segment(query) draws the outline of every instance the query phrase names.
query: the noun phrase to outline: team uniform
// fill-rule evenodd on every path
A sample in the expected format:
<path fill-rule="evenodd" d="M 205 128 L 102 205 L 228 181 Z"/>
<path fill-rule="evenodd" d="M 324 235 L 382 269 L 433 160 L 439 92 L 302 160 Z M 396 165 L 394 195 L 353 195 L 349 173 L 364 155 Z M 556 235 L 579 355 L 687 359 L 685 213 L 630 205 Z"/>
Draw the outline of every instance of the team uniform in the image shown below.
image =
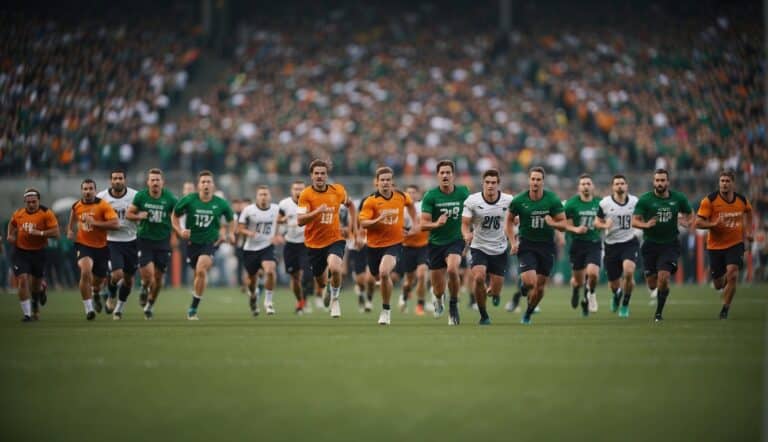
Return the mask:
<path fill-rule="evenodd" d="M 199 194 L 195 192 L 185 196 L 174 206 L 174 212 L 177 216 L 186 215 L 185 222 L 185 228 L 191 231 L 187 251 L 187 263 L 194 269 L 200 256 L 205 255 L 214 256 L 216 248 L 215 244 L 219 238 L 220 220 L 222 216 L 229 222 L 233 220 L 234 214 L 228 202 L 215 195 L 207 202 L 200 200 Z"/>
<path fill-rule="evenodd" d="M 513 198 L 510 194 L 500 193 L 496 201 L 491 202 L 486 200 L 480 191 L 469 196 L 464 203 L 463 217 L 472 219 L 473 239 L 470 245 L 471 259 L 473 266 L 481 265 L 487 267 L 487 273 L 502 276 L 506 274 L 508 263 L 508 240 L 504 231 L 505 222 L 509 206 Z"/>
<path fill-rule="evenodd" d="M 243 209 L 238 220 L 241 225 L 245 225 L 248 230 L 256 233 L 255 237 L 247 237 L 243 245 L 244 255 L 244 266 L 249 275 L 255 275 L 261 267 L 263 261 L 276 261 L 272 239 L 274 238 L 277 227 L 277 223 L 279 212 L 279 208 L 277 204 L 270 204 L 268 208 L 263 209 L 255 204 L 250 204 Z"/>
<path fill-rule="evenodd" d="M 519 241 L 518 252 L 519 270 L 521 274 L 527 271 L 534 270 L 540 275 L 549 276 L 554 265 L 556 249 L 554 239 L 556 231 L 545 222 L 545 216 L 549 215 L 553 217 L 564 212 L 563 205 L 554 192 L 545 189 L 542 198 L 536 201 L 530 199 L 529 191 L 522 192 L 515 196 L 509 206 L 510 216 L 518 215 L 519 219 Z"/>
<path fill-rule="evenodd" d="M 669 190 L 670 196 L 666 198 L 657 197 L 652 190 L 639 197 L 633 214 L 641 216 L 644 222 L 656 216 L 656 225 L 644 230 L 643 237 L 644 241 L 641 250 L 646 276 L 655 275 L 660 270 L 668 271 L 672 274 L 676 273 L 678 260 L 681 252 L 678 236 L 678 213 L 689 214 L 693 212 L 687 199 L 681 192 Z"/>
<path fill-rule="evenodd" d="M 11 217 L 10 224 L 16 228 L 16 240 L 12 258 L 13 271 L 16 276 L 28 274 L 36 278 L 42 278 L 44 274 L 46 259 L 45 249 L 48 243 L 47 238 L 40 236 L 32 236 L 29 232 L 33 229 L 41 231 L 58 228 L 58 222 L 53 211 L 44 206 L 39 206 L 38 210 L 31 214 L 24 208 L 18 209 Z"/>
<path fill-rule="evenodd" d="M 579 194 L 571 198 L 565 203 L 564 208 L 567 219 L 571 219 L 576 227 L 584 225 L 588 228 L 587 232 L 583 234 L 576 234 L 571 232 L 567 232 L 567 236 L 571 239 L 571 243 L 569 253 L 570 262 L 573 270 L 582 270 L 586 268 L 588 264 L 593 264 L 599 267 L 601 262 L 602 254 L 601 234 L 594 226 L 594 221 L 598 214 L 600 202 L 597 198 L 593 198 L 589 201 L 583 201 Z"/>
<path fill-rule="evenodd" d="M 601 219 L 611 218 L 612 226 L 606 230 L 604 240 L 605 246 L 604 265 L 609 281 L 619 280 L 623 272 L 623 263 L 626 259 L 636 263 L 638 259 L 639 242 L 631 225 L 632 218 L 638 199 L 635 195 L 627 195 L 627 201 L 623 204 L 617 203 L 612 195 L 603 198 L 600 202 L 597 217 Z"/>
<path fill-rule="evenodd" d="M 366 241 L 368 247 L 367 254 L 367 259 L 369 270 L 374 277 L 378 277 L 380 264 L 384 255 L 394 256 L 397 262 L 402 258 L 402 244 L 404 237 L 404 229 L 405 207 L 413 204 L 409 195 L 397 190 L 393 190 L 392 194 L 388 199 L 378 192 L 373 193 L 363 201 L 359 216 L 360 220 L 371 220 L 383 215 L 384 217 L 380 222 L 367 228 Z"/>
<path fill-rule="evenodd" d="M 333 209 L 333 212 L 320 214 L 319 217 L 305 225 L 305 244 L 308 250 L 309 264 L 314 277 L 319 277 L 326 271 L 328 255 L 333 254 L 343 259 L 345 244 L 341 229 L 339 217 L 339 207 L 348 200 L 345 188 L 339 184 L 327 184 L 325 191 L 318 191 L 311 187 L 305 188 L 300 195 L 298 205 L 297 214 L 306 214 L 324 204 Z"/>
<path fill-rule="evenodd" d="M 739 269 L 743 268 L 744 240 L 744 234 L 743 215 L 752 213 L 752 207 L 748 200 L 742 195 L 735 193 L 733 201 L 726 201 L 719 192 L 713 192 L 703 199 L 700 204 L 697 216 L 707 220 L 721 218 L 721 222 L 709 229 L 706 246 L 709 254 L 711 275 L 714 280 L 724 276 L 728 265 L 737 265 Z"/>
<path fill-rule="evenodd" d="M 171 255 L 170 238 L 172 229 L 171 220 L 171 214 L 178 201 L 174 195 L 168 189 L 163 189 L 161 195 L 157 198 L 152 197 L 147 188 L 138 192 L 133 199 L 132 204 L 140 211 L 147 211 L 149 216 L 138 223 L 137 234 L 138 258 L 139 266 L 143 267 L 152 262 L 159 272 L 165 273 L 169 264 Z"/>
<path fill-rule="evenodd" d="M 284 254 L 283 258 L 286 272 L 290 274 L 307 267 L 307 263 L 306 248 L 304 244 L 304 226 L 299 226 L 297 220 L 298 204 L 291 197 L 287 197 L 278 203 L 279 214 L 286 217 L 284 236 L 286 242 L 284 248 Z"/>
<path fill-rule="evenodd" d="M 428 265 L 430 270 L 441 269 L 447 266 L 446 259 L 449 254 L 462 255 L 465 246 L 461 231 L 461 220 L 464 202 L 469 195 L 469 189 L 462 185 L 455 185 L 453 191 L 449 194 L 443 193 L 438 186 L 430 190 L 424 195 L 421 204 L 421 213 L 430 213 L 434 222 L 443 214 L 447 214 L 447 220 L 444 225 L 429 231 Z"/>
<path fill-rule="evenodd" d="M 84 220 L 86 215 L 90 215 L 97 221 L 108 221 L 119 217 L 111 205 L 103 199 L 96 197 L 93 202 L 87 203 L 79 199 L 72 207 L 77 224 L 77 230 L 75 244 L 76 256 L 77 260 L 87 257 L 91 258 L 93 262 L 92 272 L 94 276 L 102 278 L 107 276 L 108 272 L 109 252 L 107 234 L 107 230 L 100 228 L 95 228 Z"/>
<path fill-rule="evenodd" d="M 134 221 L 126 220 L 126 214 L 136 195 L 137 191 L 127 186 L 124 196 L 118 197 L 113 195 L 111 188 L 98 193 L 97 197 L 109 203 L 115 211 L 118 217 L 121 227 L 117 230 L 110 230 L 107 234 L 107 242 L 110 256 L 109 263 L 111 271 L 122 269 L 126 275 L 131 276 L 135 273 L 138 267 L 137 230 L 137 225 Z"/>
<path fill-rule="evenodd" d="M 397 273 L 403 274 L 408 273 L 415 272 L 418 266 L 423 264 L 427 264 L 428 260 L 428 254 L 429 232 L 420 230 L 417 234 L 403 238 L 403 255 L 402 259 L 398 261 L 398 269 Z M 405 212 L 405 227 L 412 226 L 414 221 L 410 219 L 409 213 Z M 414 206 L 417 218 L 421 216 L 421 204 L 414 202 Z"/>

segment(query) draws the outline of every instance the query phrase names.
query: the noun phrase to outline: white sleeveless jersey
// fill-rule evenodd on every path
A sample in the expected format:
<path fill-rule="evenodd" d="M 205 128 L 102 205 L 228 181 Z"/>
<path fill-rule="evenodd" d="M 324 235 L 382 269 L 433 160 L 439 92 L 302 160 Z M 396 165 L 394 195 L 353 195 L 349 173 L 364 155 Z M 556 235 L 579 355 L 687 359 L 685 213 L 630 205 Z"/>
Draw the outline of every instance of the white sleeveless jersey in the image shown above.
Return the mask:
<path fill-rule="evenodd" d="M 278 205 L 279 210 L 286 218 L 286 222 L 284 225 L 285 232 L 284 233 L 286 242 L 295 243 L 304 243 L 304 234 L 305 226 L 298 226 L 297 219 L 297 215 L 298 205 L 290 196 L 280 201 Z"/>
<path fill-rule="evenodd" d="M 508 240 L 505 234 L 504 229 L 510 203 L 513 199 L 513 195 L 501 193 L 496 202 L 487 202 L 483 197 L 482 192 L 477 192 L 469 196 L 464 202 L 463 217 L 472 219 L 473 233 L 473 240 L 470 246 L 490 255 L 498 255 L 505 252 L 508 246 Z"/>
<path fill-rule="evenodd" d="M 137 193 L 135 189 L 127 187 L 126 192 L 122 197 L 115 197 L 111 194 L 109 189 L 98 192 L 97 197 L 106 201 L 113 207 L 119 218 L 120 226 L 120 230 L 109 230 L 107 234 L 107 240 L 113 242 L 127 242 L 136 240 L 137 236 L 137 222 L 126 220 L 126 214 Z"/>
<path fill-rule="evenodd" d="M 245 225 L 248 230 L 258 233 L 253 237 L 247 237 L 243 247 L 244 251 L 257 251 L 265 249 L 272 244 L 272 238 L 274 237 L 278 219 L 279 209 L 277 204 L 272 204 L 266 209 L 261 209 L 255 204 L 250 204 L 243 209 L 238 220 L 240 224 Z"/>
<path fill-rule="evenodd" d="M 604 241 L 607 244 L 614 244 L 626 242 L 632 240 L 635 235 L 635 229 L 633 229 L 631 224 L 634 210 L 639 198 L 633 195 L 628 195 L 627 200 L 623 206 L 614 200 L 612 194 L 603 198 L 599 204 L 598 217 L 605 219 L 612 219 L 613 223 L 611 228 L 606 230 Z"/>

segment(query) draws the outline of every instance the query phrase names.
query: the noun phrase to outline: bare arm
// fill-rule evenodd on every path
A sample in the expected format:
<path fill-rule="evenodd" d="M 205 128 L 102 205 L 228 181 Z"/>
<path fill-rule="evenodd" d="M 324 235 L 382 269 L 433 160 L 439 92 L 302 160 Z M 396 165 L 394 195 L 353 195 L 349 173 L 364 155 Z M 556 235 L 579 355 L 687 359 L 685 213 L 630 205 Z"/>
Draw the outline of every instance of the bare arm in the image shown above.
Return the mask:
<path fill-rule="evenodd" d="M 349 232 L 351 236 L 357 235 L 358 229 L 357 209 L 351 200 L 348 197 L 345 203 L 348 210 L 349 222 Z"/>
<path fill-rule="evenodd" d="M 135 205 L 131 204 L 128 209 L 126 213 L 126 219 L 133 221 L 140 221 L 148 218 L 149 213 L 146 211 L 140 211 Z"/>
<path fill-rule="evenodd" d="M 411 220 L 412 220 L 411 233 L 417 233 L 421 230 L 420 227 L 420 221 L 417 215 L 415 206 L 412 202 L 410 205 L 406 205 L 406 209 Z"/>
<path fill-rule="evenodd" d="M 743 222 L 744 226 L 744 231 L 746 239 L 751 244 L 754 240 L 752 221 L 752 216 L 751 212 L 746 212 L 743 214 L 744 218 Z"/>
<path fill-rule="evenodd" d="M 71 210 L 66 230 L 66 234 L 67 236 L 70 240 L 74 240 L 75 237 L 74 226 L 76 216 L 74 210 L 75 209 Z"/>
<path fill-rule="evenodd" d="M 16 226 L 14 226 L 12 221 L 9 221 L 7 227 L 7 239 L 10 243 L 15 244 L 17 237 L 17 232 L 18 230 Z"/>
<path fill-rule="evenodd" d="M 422 213 L 420 221 L 421 231 L 430 231 L 440 227 L 444 225 L 447 221 L 448 217 L 446 213 L 444 213 L 435 221 L 432 220 L 432 215 L 429 213 Z"/>
<path fill-rule="evenodd" d="M 610 218 L 604 218 L 596 217 L 595 220 L 594 224 L 595 228 L 600 229 L 608 229 L 612 227 L 613 225 L 613 220 Z"/>
<path fill-rule="evenodd" d="M 89 221 L 90 224 L 95 227 L 100 228 L 107 230 L 119 230 L 120 226 L 120 222 L 118 218 L 114 218 L 114 219 L 102 221 L 98 221 L 94 219 Z"/>
<path fill-rule="evenodd" d="M 545 216 L 545 222 L 551 227 L 559 231 L 564 232 L 569 232 L 577 234 L 582 234 L 587 232 L 588 228 L 585 226 L 574 226 L 572 219 L 567 219 L 564 213 L 561 212 L 553 217 L 549 215 Z"/>
<path fill-rule="evenodd" d="M 642 229 L 647 229 L 652 227 L 656 225 L 656 217 L 653 217 L 649 220 L 647 222 L 643 220 L 641 215 L 633 215 L 632 222 L 632 227 Z"/>
<path fill-rule="evenodd" d="M 318 207 L 310 212 L 303 214 L 297 214 L 297 222 L 298 226 L 303 226 L 314 220 L 318 216 L 328 211 L 334 211 L 325 204 L 323 204 Z"/>
<path fill-rule="evenodd" d="M 473 234 L 471 230 L 471 225 L 472 217 L 462 217 L 461 232 L 463 238 L 466 243 L 471 243 L 473 239 Z"/>
<path fill-rule="evenodd" d="M 181 217 L 174 212 L 171 218 L 172 227 L 173 229 L 179 237 L 186 240 L 190 238 L 191 232 L 190 230 L 181 227 L 180 222 Z"/>
<path fill-rule="evenodd" d="M 229 243 L 234 245 L 236 243 L 236 239 L 235 236 L 237 232 L 238 228 L 238 222 L 237 220 L 234 216 L 233 219 L 229 221 L 227 226 L 229 227 L 227 229 L 228 233 L 226 239 Z"/>

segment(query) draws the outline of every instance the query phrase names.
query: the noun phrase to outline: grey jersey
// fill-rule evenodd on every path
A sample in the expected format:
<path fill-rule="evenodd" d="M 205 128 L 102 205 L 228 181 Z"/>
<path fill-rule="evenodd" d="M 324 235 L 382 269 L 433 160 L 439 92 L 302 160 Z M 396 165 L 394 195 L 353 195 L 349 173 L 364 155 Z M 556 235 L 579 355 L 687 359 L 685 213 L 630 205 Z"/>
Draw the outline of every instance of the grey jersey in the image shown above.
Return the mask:
<path fill-rule="evenodd" d="M 635 236 L 635 229 L 632 228 L 631 223 L 634 210 L 639 198 L 633 195 L 628 195 L 627 200 L 623 205 L 618 203 L 614 200 L 612 195 L 603 198 L 599 204 L 598 217 L 605 220 L 610 219 L 613 221 L 611 228 L 606 230 L 604 241 L 607 244 L 614 244 L 626 242 L 632 240 Z"/>
<path fill-rule="evenodd" d="M 286 219 L 284 226 L 285 232 L 285 238 L 286 242 L 295 243 L 304 243 L 304 234 L 305 226 L 299 226 L 297 222 L 297 216 L 298 204 L 291 197 L 287 197 L 279 202 L 278 206 L 280 214 L 284 215 Z"/>
<path fill-rule="evenodd" d="M 113 242 L 127 242 L 136 240 L 137 236 L 137 222 L 126 220 L 126 214 L 137 193 L 135 189 L 127 187 L 126 192 L 122 197 L 115 197 L 110 193 L 110 189 L 104 190 L 98 193 L 97 197 L 106 201 L 113 207 L 118 216 L 120 224 L 119 230 L 109 230 L 107 234 L 107 240 Z"/>
<path fill-rule="evenodd" d="M 505 252 L 508 246 L 508 240 L 505 234 L 504 229 L 510 203 L 513 199 L 513 195 L 501 193 L 495 202 L 487 202 L 480 191 L 469 196 L 464 202 L 463 217 L 472 219 L 473 239 L 469 246 L 490 255 L 498 255 Z"/>
<path fill-rule="evenodd" d="M 243 246 L 243 250 L 248 251 L 260 251 L 270 246 L 277 227 L 277 221 L 279 209 L 277 204 L 270 204 L 268 208 L 264 209 L 259 208 L 256 204 L 250 204 L 244 208 L 240 215 L 238 222 L 243 225 L 249 230 L 257 234 L 253 237 L 247 237 Z"/>

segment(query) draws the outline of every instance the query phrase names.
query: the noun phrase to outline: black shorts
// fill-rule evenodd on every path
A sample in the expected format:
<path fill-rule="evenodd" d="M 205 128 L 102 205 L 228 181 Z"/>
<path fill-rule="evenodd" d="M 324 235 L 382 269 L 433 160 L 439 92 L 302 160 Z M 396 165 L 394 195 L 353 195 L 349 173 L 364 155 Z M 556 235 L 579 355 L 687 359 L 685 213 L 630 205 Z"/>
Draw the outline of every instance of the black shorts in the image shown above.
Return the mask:
<path fill-rule="evenodd" d="M 187 264 L 193 269 L 195 269 L 198 260 L 201 255 L 209 255 L 212 260 L 218 247 L 213 244 L 214 243 L 197 244 L 189 242 L 187 245 Z"/>
<path fill-rule="evenodd" d="M 490 255 L 478 249 L 470 248 L 471 254 L 472 267 L 477 266 L 486 266 L 486 273 L 505 277 L 508 265 L 508 250 L 498 255 Z"/>
<path fill-rule="evenodd" d="M 378 277 L 379 273 L 379 267 L 384 255 L 394 256 L 397 264 L 401 259 L 403 248 L 401 244 L 397 244 L 390 246 L 377 248 L 371 247 L 367 247 L 367 260 L 370 273 L 375 277 Z"/>
<path fill-rule="evenodd" d="M 655 275 L 660 271 L 669 271 L 672 275 L 676 273 L 678 266 L 678 260 L 680 256 L 680 244 L 678 240 L 672 243 L 663 244 L 645 241 L 641 247 L 641 251 L 643 259 L 644 271 L 645 277 Z"/>
<path fill-rule="evenodd" d="M 42 278 L 44 275 L 44 271 L 46 263 L 46 253 L 45 249 L 35 250 L 27 250 L 18 248 L 14 248 L 12 256 L 12 262 L 14 274 L 17 277 L 24 274 L 30 275 L 36 278 Z"/>
<path fill-rule="evenodd" d="M 427 264 L 428 260 L 428 246 L 420 247 L 412 247 L 404 246 L 402 259 L 398 261 L 398 266 L 401 274 L 414 272 L 419 265 Z"/>
<path fill-rule="evenodd" d="M 428 266 L 430 270 L 440 269 L 448 267 L 447 266 L 446 260 L 449 254 L 462 255 L 465 245 L 464 240 L 459 240 L 443 245 L 428 244 Z"/>
<path fill-rule="evenodd" d="M 132 241 L 121 242 L 111 241 L 108 242 L 109 255 L 110 257 L 109 262 L 110 270 L 114 271 L 119 269 L 124 271 L 125 274 L 129 276 L 135 274 L 138 267 L 139 258 L 138 257 L 137 240 Z"/>
<path fill-rule="evenodd" d="M 614 281 L 619 279 L 623 273 L 623 262 L 627 260 L 637 263 L 638 258 L 639 242 L 635 237 L 631 240 L 626 242 L 611 244 L 605 244 L 605 248 L 604 265 L 609 281 Z"/>
<path fill-rule="evenodd" d="M 349 249 L 347 253 L 348 253 L 347 262 L 348 260 L 348 266 L 352 273 L 356 275 L 360 275 L 364 273 L 368 270 L 368 258 L 367 247 L 363 246 L 360 250 Z"/>
<path fill-rule="evenodd" d="M 243 257 L 245 270 L 249 275 L 253 275 L 257 273 L 261 267 L 262 263 L 265 261 L 276 261 L 274 251 L 274 246 L 272 245 L 258 251 L 254 251 L 244 250 Z"/>
<path fill-rule="evenodd" d="M 600 266 L 602 255 L 602 245 L 600 242 L 596 242 L 577 240 L 573 240 L 570 246 L 569 257 L 572 269 L 577 271 L 585 269 L 588 264 L 592 264 Z"/>
<path fill-rule="evenodd" d="M 521 238 L 520 241 L 517 254 L 519 265 L 519 271 L 521 274 L 527 271 L 535 270 L 538 275 L 549 276 L 554 266 L 556 249 L 554 241 L 531 241 Z"/>
<path fill-rule="evenodd" d="M 307 247 L 307 253 L 311 270 L 314 277 L 319 277 L 327 270 L 327 257 L 332 254 L 337 256 L 342 259 L 344 258 L 345 241 L 339 240 L 325 247 L 316 249 L 314 248 Z"/>
<path fill-rule="evenodd" d="M 155 268 L 157 272 L 165 273 L 170 262 L 171 252 L 169 240 L 152 240 L 139 238 L 137 241 L 139 266 L 143 267 L 153 262 Z"/>
<path fill-rule="evenodd" d="M 76 243 L 75 242 L 76 259 L 78 260 L 88 257 L 93 261 L 92 274 L 97 277 L 106 277 L 108 273 L 109 253 L 108 247 L 96 248 L 91 247 Z"/>
<path fill-rule="evenodd" d="M 304 243 L 296 243 L 286 242 L 283 253 L 284 264 L 286 273 L 291 274 L 304 269 L 306 267 L 307 255 L 307 249 Z"/>
<path fill-rule="evenodd" d="M 743 257 L 745 249 L 743 243 L 740 243 L 729 248 L 720 250 L 708 250 L 710 262 L 710 272 L 713 279 L 717 279 L 725 275 L 728 265 L 737 265 L 739 269 L 742 269 L 744 265 L 744 261 Z"/>

